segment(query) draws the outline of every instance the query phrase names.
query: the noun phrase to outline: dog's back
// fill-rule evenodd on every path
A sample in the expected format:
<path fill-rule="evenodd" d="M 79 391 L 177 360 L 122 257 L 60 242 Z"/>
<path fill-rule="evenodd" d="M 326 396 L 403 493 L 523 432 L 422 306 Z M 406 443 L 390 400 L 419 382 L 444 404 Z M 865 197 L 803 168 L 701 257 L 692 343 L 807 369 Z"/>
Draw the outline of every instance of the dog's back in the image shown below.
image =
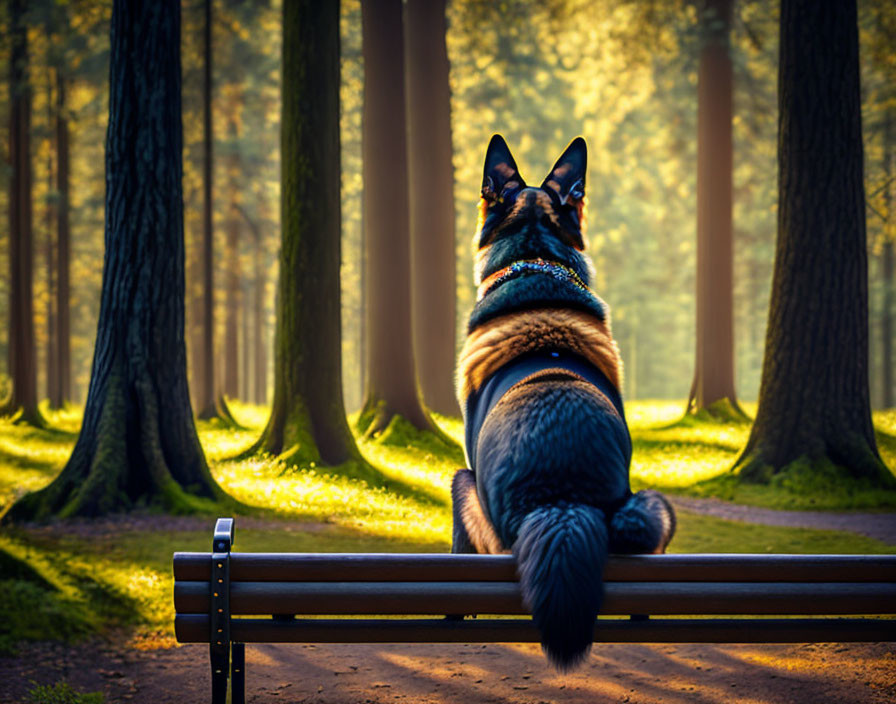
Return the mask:
<path fill-rule="evenodd" d="M 458 364 L 458 391 L 464 414 L 469 470 L 458 471 L 452 489 L 455 517 L 453 551 L 498 552 L 512 550 L 517 558 L 523 596 L 542 635 L 542 644 L 550 660 L 563 669 L 575 664 L 588 652 L 603 593 L 602 574 L 608 551 L 649 552 L 664 548 L 674 528 L 674 516 L 664 499 L 653 492 L 630 493 L 628 472 L 632 449 L 619 391 L 621 363 L 609 329 L 607 306 L 588 289 L 588 265 L 580 226 L 584 196 L 585 146 L 581 138 L 570 144 L 540 189 L 527 188 L 502 138 L 496 135 L 488 149 L 483 185 L 482 226 L 479 233 L 479 299 L 470 317 L 469 334 Z"/>

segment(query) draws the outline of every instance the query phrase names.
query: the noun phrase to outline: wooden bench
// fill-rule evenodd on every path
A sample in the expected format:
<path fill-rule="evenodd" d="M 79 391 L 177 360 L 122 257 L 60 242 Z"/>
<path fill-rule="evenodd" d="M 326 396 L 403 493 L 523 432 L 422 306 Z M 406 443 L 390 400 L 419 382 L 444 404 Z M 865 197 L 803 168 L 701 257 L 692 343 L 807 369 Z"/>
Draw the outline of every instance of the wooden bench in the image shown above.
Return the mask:
<path fill-rule="evenodd" d="M 392 554 L 286 554 L 233 552 L 233 518 L 217 519 L 211 553 L 174 553 L 175 632 L 180 643 L 210 643 L 213 703 L 225 703 L 229 673 L 234 704 L 245 702 L 245 643 L 354 643 L 539 642 L 539 637 L 522 602 L 512 555 Z M 781 643 L 879 641 L 896 641 L 896 555 L 833 555 L 668 554 L 611 557 L 605 572 L 605 600 L 594 630 L 594 642 Z M 488 616 L 474 620 L 460 615 Z"/>

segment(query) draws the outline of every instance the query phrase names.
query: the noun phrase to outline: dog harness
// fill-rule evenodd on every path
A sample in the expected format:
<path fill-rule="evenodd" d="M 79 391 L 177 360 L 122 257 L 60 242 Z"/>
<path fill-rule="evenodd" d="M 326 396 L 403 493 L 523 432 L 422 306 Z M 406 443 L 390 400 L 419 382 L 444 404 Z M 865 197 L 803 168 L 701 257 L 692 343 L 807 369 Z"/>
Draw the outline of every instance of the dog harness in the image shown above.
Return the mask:
<path fill-rule="evenodd" d="M 621 395 L 614 384 L 597 367 L 581 357 L 564 349 L 544 349 L 519 356 L 490 375 L 480 387 L 471 393 L 464 404 L 465 432 L 465 448 L 468 467 L 476 471 L 476 451 L 479 434 L 487 416 L 498 402 L 512 387 L 539 372 L 549 370 L 566 370 L 594 385 L 612 404 L 622 421 L 626 425 Z M 628 455 L 632 454 L 629 440 Z"/>

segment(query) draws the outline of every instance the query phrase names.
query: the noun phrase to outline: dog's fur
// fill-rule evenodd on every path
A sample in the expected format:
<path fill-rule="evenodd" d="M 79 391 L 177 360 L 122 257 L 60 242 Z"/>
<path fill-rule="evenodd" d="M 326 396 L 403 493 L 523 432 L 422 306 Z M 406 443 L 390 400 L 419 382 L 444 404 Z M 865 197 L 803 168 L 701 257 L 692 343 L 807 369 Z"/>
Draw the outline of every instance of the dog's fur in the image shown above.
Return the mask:
<path fill-rule="evenodd" d="M 610 329 L 608 308 L 588 287 L 591 268 L 582 231 L 586 158 L 585 142 L 579 137 L 570 144 L 540 188 L 527 187 L 503 138 L 496 134 L 489 143 L 484 170 L 477 261 L 480 295 L 470 317 L 468 336 L 458 363 L 457 389 L 468 432 L 468 468 L 457 471 L 452 488 L 454 515 L 453 552 L 513 553 L 517 558 L 523 596 L 542 635 L 542 645 L 550 660 L 561 670 L 573 666 L 588 653 L 603 593 L 602 574 L 608 553 L 663 552 L 675 529 L 675 515 L 669 503 L 655 491 L 630 492 L 628 472 L 632 449 L 620 396 L 622 365 Z"/>

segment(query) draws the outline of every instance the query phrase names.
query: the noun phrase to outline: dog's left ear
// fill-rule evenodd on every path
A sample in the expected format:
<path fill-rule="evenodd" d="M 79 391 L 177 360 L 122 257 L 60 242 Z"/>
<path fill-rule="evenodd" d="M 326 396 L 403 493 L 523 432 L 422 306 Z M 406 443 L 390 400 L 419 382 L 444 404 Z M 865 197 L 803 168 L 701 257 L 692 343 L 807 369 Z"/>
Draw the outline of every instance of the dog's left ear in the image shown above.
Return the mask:
<path fill-rule="evenodd" d="M 569 145 L 560 157 L 543 183 L 541 187 L 553 191 L 557 194 L 562 205 L 572 205 L 584 198 L 587 160 L 587 150 L 585 140 L 581 137 L 577 137 Z"/>

